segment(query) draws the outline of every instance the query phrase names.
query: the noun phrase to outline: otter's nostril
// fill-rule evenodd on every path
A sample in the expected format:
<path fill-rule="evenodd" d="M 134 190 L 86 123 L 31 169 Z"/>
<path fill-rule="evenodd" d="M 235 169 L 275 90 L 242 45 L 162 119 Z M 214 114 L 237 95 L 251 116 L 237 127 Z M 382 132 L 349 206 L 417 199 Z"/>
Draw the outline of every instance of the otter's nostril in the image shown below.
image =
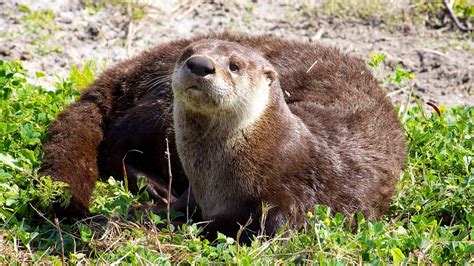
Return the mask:
<path fill-rule="evenodd" d="M 207 75 L 215 73 L 215 69 L 212 61 L 209 59 L 205 57 L 199 56 L 194 56 L 187 60 L 186 65 L 187 67 L 192 73 L 203 77 Z"/>

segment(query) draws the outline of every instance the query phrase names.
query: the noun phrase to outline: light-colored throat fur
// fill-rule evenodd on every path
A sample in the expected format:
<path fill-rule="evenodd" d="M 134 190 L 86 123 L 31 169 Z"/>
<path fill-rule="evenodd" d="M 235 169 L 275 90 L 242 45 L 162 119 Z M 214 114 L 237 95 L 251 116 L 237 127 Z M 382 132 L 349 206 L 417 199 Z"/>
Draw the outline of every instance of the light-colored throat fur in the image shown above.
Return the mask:
<path fill-rule="evenodd" d="M 216 209 L 223 203 L 230 199 L 223 199 L 223 193 L 227 188 L 219 186 L 223 183 L 232 182 L 231 176 L 230 165 L 224 165 L 232 156 L 229 152 L 230 141 L 222 134 L 215 134 L 229 129 L 222 129 L 224 125 L 218 125 L 219 123 L 212 127 L 206 128 L 200 124 L 201 121 L 197 122 L 187 114 L 181 111 L 174 111 L 175 136 L 178 153 L 184 169 L 189 181 L 198 205 L 204 210 L 203 215 L 205 219 L 211 219 L 220 212 Z M 208 212 L 210 209 L 215 211 Z M 221 199 L 216 202 L 215 199 Z M 173 109 L 181 109 L 175 107 Z"/>
<path fill-rule="evenodd" d="M 253 130 L 253 126 L 261 117 L 265 111 L 268 101 L 268 94 L 257 97 L 260 102 L 251 102 L 250 110 L 239 109 L 227 114 L 223 112 L 209 116 L 190 111 L 180 99 L 175 99 L 173 106 L 173 111 L 175 134 L 178 153 L 186 174 L 190 182 L 196 200 L 202 210 L 203 217 L 210 220 L 224 212 L 229 213 L 229 208 L 236 207 L 245 189 L 240 187 L 240 182 L 235 178 L 236 173 L 232 163 L 237 154 L 242 141 L 245 141 L 245 134 L 249 134 Z"/>

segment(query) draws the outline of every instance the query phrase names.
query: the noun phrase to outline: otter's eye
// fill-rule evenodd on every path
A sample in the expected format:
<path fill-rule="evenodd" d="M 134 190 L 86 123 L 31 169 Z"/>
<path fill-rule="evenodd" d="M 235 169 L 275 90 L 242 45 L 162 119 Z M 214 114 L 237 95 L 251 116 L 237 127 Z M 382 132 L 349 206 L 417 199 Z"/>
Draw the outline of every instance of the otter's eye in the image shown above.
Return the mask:
<path fill-rule="evenodd" d="M 230 71 L 235 72 L 237 72 L 239 69 L 238 65 L 234 63 L 230 63 L 232 64 L 229 64 L 229 67 Z"/>
<path fill-rule="evenodd" d="M 182 53 L 182 54 L 178 60 L 180 62 L 181 62 L 187 59 L 193 54 L 193 50 L 190 48 L 186 50 Z"/>

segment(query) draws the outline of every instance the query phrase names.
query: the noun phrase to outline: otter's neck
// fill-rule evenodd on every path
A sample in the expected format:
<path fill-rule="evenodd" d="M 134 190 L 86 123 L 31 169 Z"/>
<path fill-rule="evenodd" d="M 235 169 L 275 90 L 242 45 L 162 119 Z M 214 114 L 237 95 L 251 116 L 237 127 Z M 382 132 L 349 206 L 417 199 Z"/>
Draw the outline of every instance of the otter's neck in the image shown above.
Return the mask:
<path fill-rule="evenodd" d="M 175 101 L 173 106 L 175 134 L 178 153 L 186 174 L 190 182 L 197 202 L 203 210 L 204 218 L 211 218 L 220 214 L 222 206 L 229 208 L 236 196 L 259 193 L 261 184 L 265 180 L 291 175 L 291 169 L 295 162 L 301 163 L 301 156 L 306 154 L 310 135 L 309 131 L 299 118 L 292 114 L 282 97 L 278 95 L 269 101 L 263 114 L 251 124 L 241 128 L 238 119 L 231 116 L 226 119 L 212 118 L 189 111 L 179 102 Z"/>

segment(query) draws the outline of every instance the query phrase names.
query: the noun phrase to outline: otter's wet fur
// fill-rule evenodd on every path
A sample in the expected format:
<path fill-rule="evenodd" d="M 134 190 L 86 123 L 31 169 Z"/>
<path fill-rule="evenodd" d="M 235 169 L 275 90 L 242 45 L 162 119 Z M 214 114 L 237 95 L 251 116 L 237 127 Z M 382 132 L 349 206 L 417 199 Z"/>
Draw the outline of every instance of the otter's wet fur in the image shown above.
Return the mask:
<path fill-rule="evenodd" d="M 215 178 L 200 189 L 196 199 L 205 219 L 214 220 L 207 228 L 212 234 L 217 230 L 233 236 L 251 215 L 254 222 L 247 228 L 258 232 L 263 203 L 271 205 L 265 224 L 265 233 L 271 234 L 288 220 L 294 229 L 303 225 L 307 211 L 317 204 L 327 204 L 332 210 L 349 215 L 360 211 L 370 218 L 379 217 L 388 207 L 406 156 L 406 149 L 401 125 L 391 104 L 362 60 L 320 45 L 286 40 L 266 35 L 256 36 L 223 33 L 167 42 L 128 60 L 118 63 L 102 73 L 90 87 L 83 91 L 79 100 L 65 109 L 49 127 L 48 138 L 44 146 L 45 153 L 42 173 L 69 184 L 72 197 L 71 206 L 57 211 L 68 215 L 86 215 L 95 182 L 99 176 L 123 178 L 122 161 L 125 157 L 129 179 L 143 174 L 150 180 L 149 189 L 157 197 L 164 194 L 168 176 L 165 139 L 170 140 L 171 164 L 173 175 L 173 195 L 179 198 L 189 186 L 186 174 L 194 174 L 191 170 L 199 160 L 190 163 L 184 154 L 187 146 L 182 146 L 178 157 L 175 132 L 182 130 L 174 128 L 173 111 L 172 77 L 177 60 L 189 52 L 184 49 L 193 43 L 207 39 L 227 41 L 254 51 L 267 61 L 276 75 L 272 77 L 268 104 L 251 133 L 242 135 L 246 138 L 235 146 L 231 156 L 223 158 L 223 163 L 216 159 L 215 163 L 228 165 L 236 176 L 227 176 L 223 179 Z M 208 142 L 194 142 L 187 138 L 181 145 L 201 145 L 205 157 Z M 256 61 L 248 54 L 249 62 Z M 221 198 L 224 194 L 232 198 Z"/>

